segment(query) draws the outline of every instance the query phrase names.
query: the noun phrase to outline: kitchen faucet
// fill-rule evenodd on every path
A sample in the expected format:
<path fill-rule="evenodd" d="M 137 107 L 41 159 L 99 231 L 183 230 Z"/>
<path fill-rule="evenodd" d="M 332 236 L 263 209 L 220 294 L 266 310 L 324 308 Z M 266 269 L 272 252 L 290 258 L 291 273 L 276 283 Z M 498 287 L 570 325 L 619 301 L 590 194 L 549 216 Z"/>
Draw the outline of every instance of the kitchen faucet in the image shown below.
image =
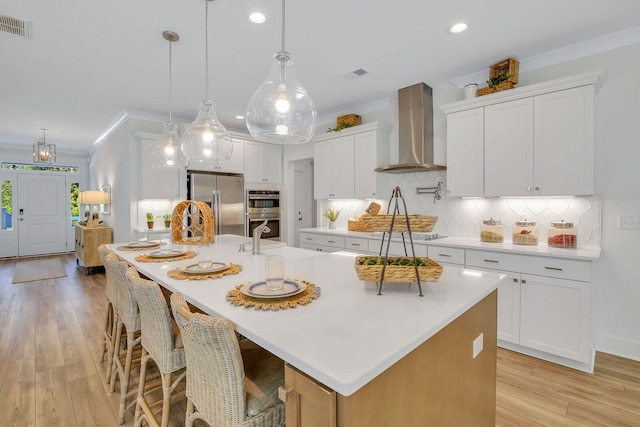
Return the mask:
<path fill-rule="evenodd" d="M 267 232 L 267 233 L 271 231 L 267 224 L 268 220 L 266 220 L 254 229 L 253 236 L 253 244 L 252 255 L 256 255 L 260 254 L 260 239 L 263 232 Z"/>

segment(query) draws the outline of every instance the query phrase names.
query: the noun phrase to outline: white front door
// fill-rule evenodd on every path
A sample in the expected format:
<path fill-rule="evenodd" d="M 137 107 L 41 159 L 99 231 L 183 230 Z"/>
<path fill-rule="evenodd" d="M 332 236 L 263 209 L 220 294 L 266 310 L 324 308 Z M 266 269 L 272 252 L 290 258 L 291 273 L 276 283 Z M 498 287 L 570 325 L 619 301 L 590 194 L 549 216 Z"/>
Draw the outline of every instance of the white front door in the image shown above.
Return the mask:
<path fill-rule="evenodd" d="M 64 176 L 39 174 L 26 174 L 18 173 L 18 210 L 14 215 L 19 231 L 19 256 L 36 255 L 67 252 L 67 207 L 69 198 L 66 189 L 66 180 Z"/>

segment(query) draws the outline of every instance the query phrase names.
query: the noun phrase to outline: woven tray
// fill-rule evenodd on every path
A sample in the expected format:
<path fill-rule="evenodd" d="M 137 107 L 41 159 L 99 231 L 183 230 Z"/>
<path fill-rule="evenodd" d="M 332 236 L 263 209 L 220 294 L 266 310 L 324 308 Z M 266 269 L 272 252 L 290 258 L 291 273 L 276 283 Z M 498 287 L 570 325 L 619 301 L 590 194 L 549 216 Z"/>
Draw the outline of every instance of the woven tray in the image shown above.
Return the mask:
<path fill-rule="evenodd" d="M 384 282 L 416 282 L 415 266 L 411 265 L 405 266 L 391 265 L 387 265 L 385 271 Z M 355 269 L 359 279 L 365 281 L 378 282 L 382 274 L 383 265 L 359 265 L 363 257 L 357 257 L 355 263 Z M 428 258 L 420 258 L 425 262 L 426 266 L 418 266 L 418 271 L 421 282 L 434 282 L 438 281 L 443 269 L 441 265 L 434 261 Z M 395 258 L 388 258 L 391 261 Z"/>
<path fill-rule="evenodd" d="M 378 216 L 366 217 L 361 217 L 360 220 L 365 223 L 365 231 L 371 231 L 386 232 L 390 231 L 392 218 L 392 215 L 376 215 Z M 412 232 L 431 232 L 438 218 L 439 217 L 418 215 L 409 215 L 409 223 Z M 393 231 L 403 232 L 408 231 L 408 229 L 405 216 L 398 214 L 395 219 Z"/>

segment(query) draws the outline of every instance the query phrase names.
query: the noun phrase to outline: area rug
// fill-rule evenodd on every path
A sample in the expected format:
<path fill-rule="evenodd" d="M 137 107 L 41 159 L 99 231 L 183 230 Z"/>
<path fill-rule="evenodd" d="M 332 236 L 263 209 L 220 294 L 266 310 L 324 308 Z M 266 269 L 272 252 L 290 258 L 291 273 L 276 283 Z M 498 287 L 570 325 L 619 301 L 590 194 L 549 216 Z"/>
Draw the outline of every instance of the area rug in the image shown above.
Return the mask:
<path fill-rule="evenodd" d="M 14 269 L 14 273 L 12 283 L 20 283 L 64 277 L 67 275 L 58 257 L 54 258 L 48 258 L 24 260 L 18 261 Z"/>

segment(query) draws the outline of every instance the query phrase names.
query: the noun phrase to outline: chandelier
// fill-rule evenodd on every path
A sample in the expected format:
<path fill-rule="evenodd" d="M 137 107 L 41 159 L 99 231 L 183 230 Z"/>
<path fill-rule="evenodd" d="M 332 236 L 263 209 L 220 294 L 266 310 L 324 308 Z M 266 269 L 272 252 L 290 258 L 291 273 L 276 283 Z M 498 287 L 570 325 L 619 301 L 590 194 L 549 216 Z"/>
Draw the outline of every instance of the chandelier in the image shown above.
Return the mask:
<path fill-rule="evenodd" d="M 52 164 L 56 162 L 56 148 L 55 144 L 46 144 L 46 133 L 47 129 L 41 129 L 43 132 L 43 142 L 35 142 L 33 145 L 33 159 L 34 163 L 47 163 Z"/>

